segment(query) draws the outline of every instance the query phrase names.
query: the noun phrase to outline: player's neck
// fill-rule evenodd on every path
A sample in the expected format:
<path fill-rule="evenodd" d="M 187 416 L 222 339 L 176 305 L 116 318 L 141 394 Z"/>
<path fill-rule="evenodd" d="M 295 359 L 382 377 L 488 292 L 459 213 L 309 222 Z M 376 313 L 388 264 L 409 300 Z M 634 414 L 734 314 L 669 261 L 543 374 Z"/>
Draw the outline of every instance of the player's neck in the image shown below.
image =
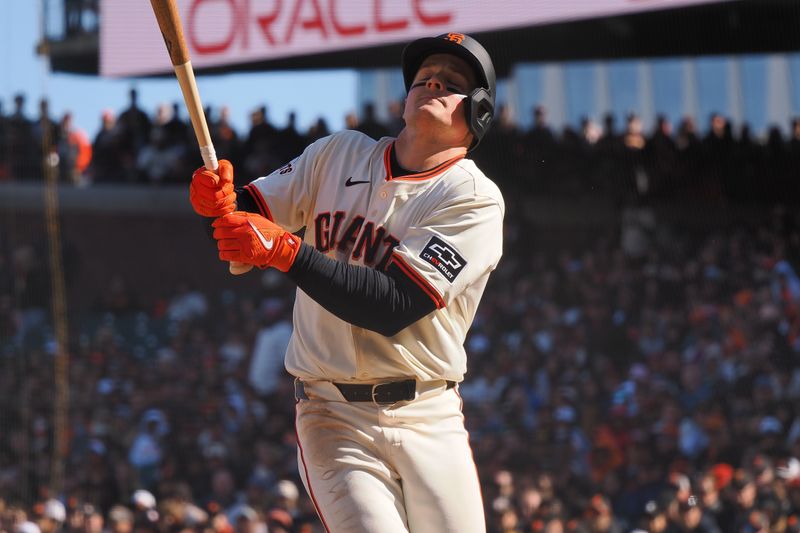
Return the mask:
<path fill-rule="evenodd" d="M 464 156 L 467 152 L 467 148 L 463 146 L 449 146 L 438 144 L 430 139 L 414 135 L 407 127 L 400 134 L 395 143 L 395 152 L 399 165 L 404 168 L 416 172 L 428 170 L 458 156 Z"/>

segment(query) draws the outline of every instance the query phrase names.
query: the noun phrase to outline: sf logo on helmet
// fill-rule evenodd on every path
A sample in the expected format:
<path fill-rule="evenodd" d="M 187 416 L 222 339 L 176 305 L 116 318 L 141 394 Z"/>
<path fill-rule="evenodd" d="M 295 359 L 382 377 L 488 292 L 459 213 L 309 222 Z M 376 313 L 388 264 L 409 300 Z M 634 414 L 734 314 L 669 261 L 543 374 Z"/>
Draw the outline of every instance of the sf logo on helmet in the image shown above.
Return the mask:
<path fill-rule="evenodd" d="M 448 40 L 455 43 L 460 44 L 463 42 L 465 36 L 461 33 L 448 33 L 444 38 Z"/>

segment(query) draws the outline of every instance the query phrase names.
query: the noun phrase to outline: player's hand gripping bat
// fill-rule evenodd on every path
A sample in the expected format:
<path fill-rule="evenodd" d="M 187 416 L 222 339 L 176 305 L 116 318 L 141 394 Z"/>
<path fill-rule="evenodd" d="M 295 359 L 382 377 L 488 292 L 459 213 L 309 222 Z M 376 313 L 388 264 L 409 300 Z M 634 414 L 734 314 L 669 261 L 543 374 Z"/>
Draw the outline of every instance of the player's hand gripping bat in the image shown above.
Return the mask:
<path fill-rule="evenodd" d="M 176 76 L 178 80 L 197 140 L 205 168 L 216 172 L 218 163 L 204 113 L 183 32 L 182 24 L 175 0 L 151 0 L 151 4 L 170 57 Z M 252 269 L 252 265 L 231 262 L 229 268 L 231 273 L 237 275 L 245 273 Z"/>

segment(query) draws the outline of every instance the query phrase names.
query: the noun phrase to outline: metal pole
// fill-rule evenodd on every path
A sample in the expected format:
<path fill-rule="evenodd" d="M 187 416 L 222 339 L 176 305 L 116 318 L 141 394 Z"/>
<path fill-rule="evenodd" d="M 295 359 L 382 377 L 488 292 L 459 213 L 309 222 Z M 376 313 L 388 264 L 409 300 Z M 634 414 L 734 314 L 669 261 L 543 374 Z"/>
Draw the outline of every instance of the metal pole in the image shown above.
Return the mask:
<path fill-rule="evenodd" d="M 42 169 L 44 176 L 45 216 L 48 245 L 52 297 L 51 307 L 56 343 L 54 358 L 54 374 L 55 392 L 53 400 L 53 444 L 51 457 L 50 486 L 53 495 L 57 495 L 62 492 L 64 485 L 65 466 L 68 450 L 69 386 L 69 344 L 65 286 L 59 218 L 58 185 L 58 157 L 50 125 L 44 115 L 41 119 L 42 145 Z M 47 40 L 44 16 L 46 0 L 42 0 L 40 27 L 43 43 Z M 44 64 L 43 69 L 45 82 L 49 71 L 49 55 L 42 55 Z"/>

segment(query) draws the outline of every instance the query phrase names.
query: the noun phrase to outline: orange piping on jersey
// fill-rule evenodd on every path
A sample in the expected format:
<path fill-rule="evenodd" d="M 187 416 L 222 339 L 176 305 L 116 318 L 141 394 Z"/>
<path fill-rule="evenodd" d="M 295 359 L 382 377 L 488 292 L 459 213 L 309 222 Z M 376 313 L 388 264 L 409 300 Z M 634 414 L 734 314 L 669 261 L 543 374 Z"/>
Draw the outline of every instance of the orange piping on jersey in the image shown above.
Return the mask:
<path fill-rule="evenodd" d="M 413 268 L 406 263 L 398 254 L 394 253 L 390 262 L 397 264 L 398 268 L 426 293 L 434 302 L 437 309 L 441 309 L 445 307 L 445 303 L 443 299 L 436 289 L 423 277 Z"/>
<path fill-rule="evenodd" d="M 262 216 L 264 216 L 270 220 L 274 222 L 273 218 L 269 209 L 263 197 L 258 189 L 252 184 L 248 184 L 243 188 L 248 191 L 255 200 L 258 206 Z"/>
<path fill-rule="evenodd" d="M 295 433 L 301 460 L 308 485 L 308 490 L 314 507 L 325 529 L 326 533 L 330 533 L 331 531 L 327 524 L 316 499 L 312 486 L 312 482 L 308 472 L 308 468 L 305 461 L 305 458 L 303 449 L 297 428 L 298 427 L 297 420 L 299 413 L 297 409 L 298 400 L 296 400 L 296 410 Z"/>
<path fill-rule="evenodd" d="M 434 177 L 442 173 L 456 163 L 464 158 L 464 155 L 457 156 L 440 164 L 429 170 L 401 176 L 393 176 L 391 170 L 391 151 L 394 145 L 393 141 L 386 149 L 384 155 L 384 162 L 386 173 L 385 181 L 399 180 L 410 181 L 420 181 Z"/>

